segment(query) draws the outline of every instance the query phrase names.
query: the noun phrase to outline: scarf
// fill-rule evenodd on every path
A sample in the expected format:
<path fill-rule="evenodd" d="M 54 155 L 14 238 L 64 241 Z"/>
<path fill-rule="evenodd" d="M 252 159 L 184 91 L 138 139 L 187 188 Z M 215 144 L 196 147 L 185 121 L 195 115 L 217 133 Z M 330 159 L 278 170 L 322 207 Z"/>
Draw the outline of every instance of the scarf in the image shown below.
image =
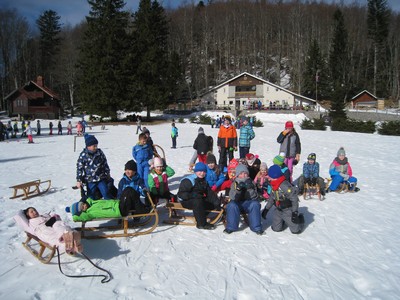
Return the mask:
<path fill-rule="evenodd" d="M 336 156 L 335 160 L 338 164 L 342 165 L 346 165 L 348 162 L 348 160 L 346 156 L 343 160 L 341 160 L 337 157 Z"/>
<path fill-rule="evenodd" d="M 284 175 L 282 175 L 282 176 L 276 179 L 271 180 L 270 184 L 271 184 L 273 190 L 275 191 L 279 189 L 279 187 L 282 183 L 282 182 L 286 180 Z"/>

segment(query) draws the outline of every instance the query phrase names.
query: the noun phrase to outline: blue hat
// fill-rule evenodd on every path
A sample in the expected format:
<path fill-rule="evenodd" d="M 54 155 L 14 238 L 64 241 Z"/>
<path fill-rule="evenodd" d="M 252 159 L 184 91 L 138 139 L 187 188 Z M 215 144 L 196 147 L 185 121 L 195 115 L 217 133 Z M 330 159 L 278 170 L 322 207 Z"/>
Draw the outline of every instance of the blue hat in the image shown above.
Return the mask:
<path fill-rule="evenodd" d="M 75 215 L 79 216 L 81 214 L 83 207 L 83 202 L 75 202 L 77 203 L 73 203 L 70 207 L 66 207 L 65 210 L 67 213 L 71 212 L 73 216 Z"/>
<path fill-rule="evenodd" d="M 283 175 L 281 169 L 278 165 L 274 164 L 276 165 L 271 166 L 268 170 L 268 176 L 273 179 L 276 179 L 282 176 Z"/>
<path fill-rule="evenodd" d="M 86 147 L 93 146 L 91 145 L 96 145 L 98 144 L 98 140 L 92 135 L 86 134 L 84 135 Z"/>
<path fill-rule="evenodd" d="M 204 163 L 200 162 L 196 163 L 196 164 L 194 168 L 194 172 L 204 171 L 205 172 L 207 171 L 207 167 Z"/>

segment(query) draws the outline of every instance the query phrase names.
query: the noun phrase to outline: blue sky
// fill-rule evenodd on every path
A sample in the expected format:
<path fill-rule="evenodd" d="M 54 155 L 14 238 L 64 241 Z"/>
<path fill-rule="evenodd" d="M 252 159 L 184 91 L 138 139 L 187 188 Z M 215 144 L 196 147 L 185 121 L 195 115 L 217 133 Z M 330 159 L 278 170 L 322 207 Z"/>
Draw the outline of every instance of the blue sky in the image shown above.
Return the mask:
<path fill-rule="evenodd" d="M 33 24 L 42 12 L 50 9 L 56 11 L 61 18 L 61 23 L 74 25 L 82 21 L 89 11 L 89 6 L 86 0 L 2 0 L 2 8 L 11 9 L 15 8 L 23 16 L 30 22 Z M 165 0 L 160 2 L 166 8 L 175 8 L 186 3 L 198 3 L 198 0 Z M 387 2 L 389 7 L 396 12 L 400 12 L 400 0 L 388 0 Z M 138 8 L 139 0 L 125 0 L 126 5 L 125 7 L 134 11 Z M 352 3 L 354 2 L 362 4 L 367 3 L 367 0 L 344 0 L 344 3 Z M 324 0 L 329 3 L 340 3 L 340 0 Z"/>

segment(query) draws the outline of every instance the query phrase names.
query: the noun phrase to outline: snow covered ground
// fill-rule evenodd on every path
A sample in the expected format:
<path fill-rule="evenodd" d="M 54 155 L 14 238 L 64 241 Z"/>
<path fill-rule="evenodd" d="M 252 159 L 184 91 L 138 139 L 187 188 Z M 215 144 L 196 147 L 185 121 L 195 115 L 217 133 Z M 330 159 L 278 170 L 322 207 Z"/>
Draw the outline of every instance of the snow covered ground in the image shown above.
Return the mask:
<path fill-rule="evenodd" d="M 271 231 L 271 213 L 263 224 L 266 234 L 258 237 L 245 226 L 238 232 L 229 235 L 223 234 L 223 224 L 213 231 L 198 230 L 193 227 L 166 225 L 161 222 L 152 234 L 131 238 L 120 238 L 101 240 L 83 240 L 84 252 L 103 268 L 110 270 L 114 278 L 109 283 L 101 284 L 99 278 L 69 279 L 59 272 L 56 258 L 48 265 L 42 264 L 21 247 L 26 235 L 15 224 L 12 217 L 20 209 L 33 206 L 43 213 L 51 211 L 56 212 L 73 226 L 71 215 L 65 212 L 65 207 L 80 199 L 79 192 L 71 189 L 75 182 L 76 161 L 85 141 L 78 137 L 76 153 L 74 151 L 74 136 L 49 136 L 47 127 L 42 129 L 43 136 L 34 137 L 34 144 L 28 144 L 25 138 L 0 143 L 0 258 L 0 299 L 252 299 L 400 299 L 400 205 L 398 187 L 400 168 L 396 167 L 400 151 L 400 138 L 373 134 L 349 133 L 326 131 L 302 131 L 298 125 L 304 115 L 260 114 L 256 117 L 264 122 L 264 128 L 255 128 L 256 136 L 250 149 L 270 166 L 279 149 L 276 139 L 286 120 L 293 120 L 302 142 L 302 162 L 294 169 L 295 177 L 301 174 L 302 164 L 310 152 L 315 152 L 321 168 L 321 176 L 328 177 L 328 168 L 340 145 L 345 148 L 361 191 L 354 194 L 329 193 L 324 201 L 300 199 L 300 211 L 305 215 L 306 227 L 301 235 L 292 235 L 289 230 L 279 233 Z M 177 172 L 170 182 L 171 190 L 176 191 L 180 180 L 186 173 L 188 162 L 193 153 L 192 145 L 200 125 L 177 123 L 179 133 L 177 149 L 171 149 L 170 123 L 148 126 L 154 141 L 165 149 L 168 164 Z M 131 158 L 132 147 L 137 141 L 136 126 L 120 126 L 94 127 L 89 133 L 95 134 L 105 154 L 117 184 L 122 175 L 125 162 Z M 12 191 L 9 186 L 39 178 L 52 180 L 52 190 L 42 196 L 23 201 L 19 199 L 11 200 Z M 80 256 L 72 257 L 64 255 L 60 257 L 66 274 L 102 274 Z M 203 125 L 206 134 L 216 137 L 218 130 Z M 167 212 L 162 203 L 159 212 L 162 220 Z M 46 127 L 47 121 L 43 121 L 41 126 Z"/>

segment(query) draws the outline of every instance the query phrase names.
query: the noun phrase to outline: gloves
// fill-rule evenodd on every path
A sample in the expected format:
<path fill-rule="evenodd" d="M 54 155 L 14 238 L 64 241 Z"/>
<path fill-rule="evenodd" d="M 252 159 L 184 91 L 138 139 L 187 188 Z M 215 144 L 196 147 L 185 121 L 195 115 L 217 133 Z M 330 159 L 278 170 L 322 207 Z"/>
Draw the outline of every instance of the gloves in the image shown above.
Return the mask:
<path fill-rule="evenodd" d="M 348 174 L 340 173 L 340 177 L 341 175 L 346 182 L 348 180 L 350 176 Z"/>
<path fill-rule="evenodd" d="M 53 225 L 56 221 L 56 217 L 52 216 L 54 217 L 52 217 L 46 222 L 45 223 L 46 226 L 50 227 L 54 226 Z"/>
<path fill-rule="evenodd" d="M 240 182 L 236 184 L 236 190 L 239 191 L 244 191 L 246 188 L 246 183 L 244 182 Z"/>
<path fill-rule="evenodd" d="M 216 192 L 218 188 L 217 187 L 216 185 L 213 185 L 211 188 L 212 191 L 215 192 Z"/>
<path fill-rule="evenodd" d="M 305 181 L 306 184 L 312 185 L 312 181 L 311 178 L 306 178 Z"/>
<path fill-rule="evenodd" d="M 296 212 L 292 212 L 292 214 L 291 221 L 295 224 L 299 224 L 300 222 L 297 210 Z"/>
<path fill-rule="evenodd" d="M 261 214 L 263 219 L 266 219 L 267 215 L 269 210 L 266 208 L 264 208 L 262 212 L 262 214 Z"/>

